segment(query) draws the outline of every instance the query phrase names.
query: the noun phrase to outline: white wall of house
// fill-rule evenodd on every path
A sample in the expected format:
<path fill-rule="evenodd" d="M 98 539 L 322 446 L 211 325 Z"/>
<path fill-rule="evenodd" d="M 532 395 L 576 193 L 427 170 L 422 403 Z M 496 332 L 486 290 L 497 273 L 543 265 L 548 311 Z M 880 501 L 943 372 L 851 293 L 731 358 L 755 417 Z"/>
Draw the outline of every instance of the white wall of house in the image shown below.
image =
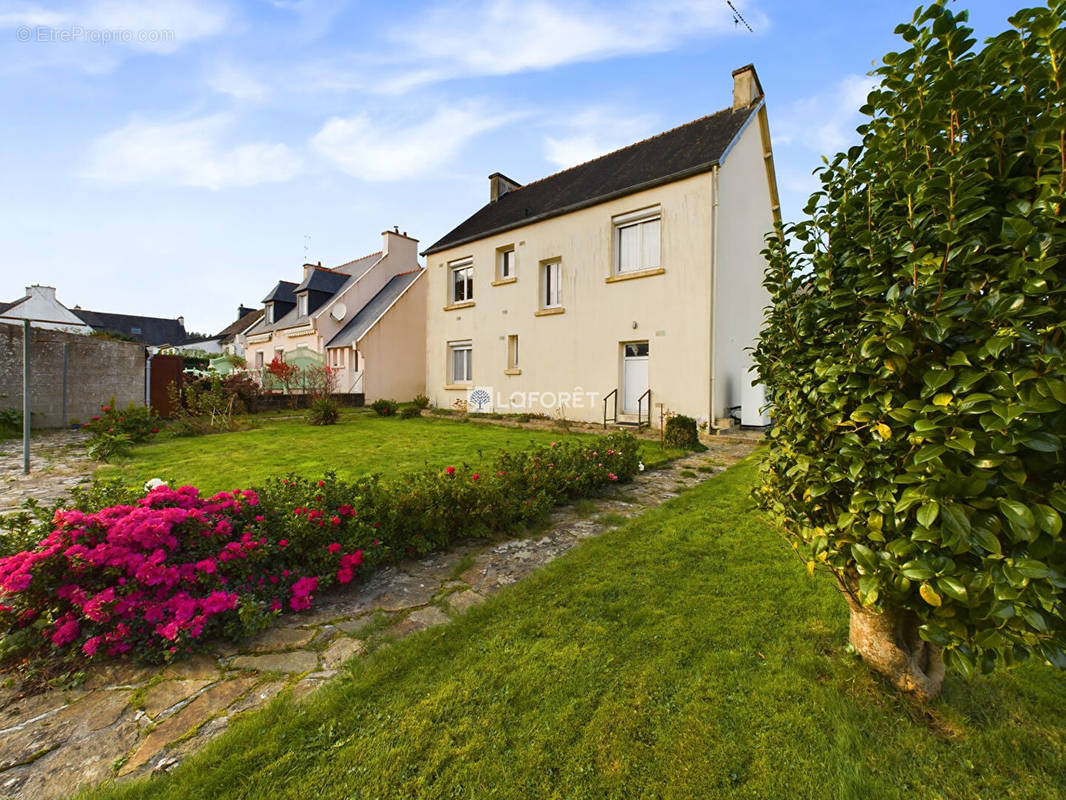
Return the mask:
<path fill-rule="evenodd" d="M 765 107 L 750 121 L 720 167 L 718 185 L 720 198 L 719 217 L 717 314 L 715 400 L 716 416 L 724 416 L 729 408 L 741 405 L 751 394 L 746 389 L 754 379 L 750 349 L 757 343 L 765 310 L 771 299 L 762 284 L 766 264 L 760 252 L 765 248 L 765 236 L 773 230 L 774 220 L 772 205 L 777 202 L 768 183 L 765 154 L 768 149 L 769 136 L 764 140 L 761 126 L 765 124 Z"/>
<path fill-rule="evenodd" d="M 490 387 L 503 402 L 494 409 L 502 413 L 532 411 L 588 421 L 602 421 L 604 396 L 622 386 L 622 344 L 628 342 L 648 341 L 652 415 L 657 425 L 659 407 L 705 419 L 709 405 L 710 291 L 712 173 L 705 173 L 429 255 L 428 261 L 427 392 L 434 403 L 445 408 L 466 397 L 469 386 L 452 383 L 448 372 L 449 342 L 471 341 L 474 386 Z M 661 272 L 615 281 L 614 217 L 657 205 L 661 210 Z M 474 265 L 474 305 L 449 310 L 448 262 L 469 257 Z M 561 312 L 542 316 L 542 264 L 553 258 L 561 259 Z M 514 244 L 516 253 L 516 281 L 494 286 L 497 248 Z M 519 361 L 517 369 L 508 369 L 508 339 L 518 335 Z M 513 393 L 524 393 L 527 407 L 518 408 L 508 401 Z"/>
<path fill-rule="evenodd" d="M 26 287 L 26 299 L 0 315 L 1 320 L 17 322 L 27 319 L 38 320 L 50 320 L 47 322 L 33 322 L 32 326 L 36 328 L 60 330 L 71 333 L 90 335 L 92 328 L 57 300 L 55 287 L 35 285 Z"/>
<path fill-rule="evenodd" d="M 603 421 L 603 399 L 616 388 L 622 413 L 624 342 L 648 342 L 648 385 L 652 393 L 652 424 L 658 426 L 660 410 L 689 415 L 702 421 L 725 416 L 729 407 L 741 405 L 751 362 L 747 349 L 756 343 L 768 297 L 762 287 L 764 236 L 773 229 L 775 199 L 764 110 L 757 112 L 733 144 L 718 172 L 717 293 L 712 310 L 712 220 L 715 174 L 711 171 L 438 252 L 428 256 L 427 391 L 435 405 L 450 407 L 475 387 L 491 388 L 495 412 L 535 411 L 590 422 Z M 660 210 L 661 269 L 636 278 L 616 273 L 617 243 L 613 219 L 656 205 Z M 470 258 L 474 271 L 473 303 L 451 303 L 448 264 Z M 551 259 L 561 259 L 561 313 L 544 314 L 543 264 Z M 468 383 L 454 382 L 449 363 L 450 344 L 471 342 L 473 379 Z M 512 282 L 496 281 L 498 250 L 515 246 L 517 276 Z M 518 336 L 519 363 L 510 370 L 508 350 L 510 336 Z M 714 404 L 711 400 L 712 323 L 715 352 Z M 512 396 L 526 405 L 516 408 Z"/>

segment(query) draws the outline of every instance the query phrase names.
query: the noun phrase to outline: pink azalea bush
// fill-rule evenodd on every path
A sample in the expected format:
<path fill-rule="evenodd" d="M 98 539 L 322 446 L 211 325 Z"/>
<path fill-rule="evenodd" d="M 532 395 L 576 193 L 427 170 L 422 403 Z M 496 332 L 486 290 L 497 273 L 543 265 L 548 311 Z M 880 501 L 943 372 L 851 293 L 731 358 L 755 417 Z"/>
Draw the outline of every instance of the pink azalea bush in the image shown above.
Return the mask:
<path fill-rule="evenodd" d="M 266 628 L 281 613 L 296 613 L 312 607 L 318 594 L 337 584 L 349 584 L 382 563 L 439 549 L 471 536 L 523 527 L 567 499 L 591 495 L 638 472 L 639 443 L 624 433 L 583 444 L 559 444 L 501 456 L 490 471 L 474 471 L 462 465 L 423 471 L 386 482 L 374 476 L 346 484 L 331 473 L 316 481 L 293 477 L 275 480 L 256 490 L 233 491 L 202 498 L 195 487 L 155 486 L 144 497 L 91 510 L 90 497 L 127 500 L 130 494 L 111 486 L 78 497 L 80 508 L 57 510 L 35 545 L 0 559 L 0 662 L 46 654 L 70 660 L 131 654 L 148 662 L 166 661 L 201 648 L 210 637 L 238 639 Z"/>
<path fill-rule="evenodd" d="M 331 517 L 329 530 L 301 540 L 299 548 L 281 544 L 267 515 L 260 513 L 258 493 L 248 489 L 201 498 L 195 488 L 158 486 L 133 505 L 110 506 L 92 514 L 77 509 L 56 512 L 53 530 L 34 548 L 0 560 L 0 630 L 6 629 L 2 651 L 31 652 L 46 643 L 64 655 L 116 655 L 132 651 L 144 661 L 163 661 L 191 651 L 211 636 L 236 638 L 265 627 L 279 611 L 310 608 L 315 590 L 339 578 L 349 580 L 364 561 L 361 550 L 346 551 L 336 539 L 350 539 L 357 524 L 350 513 Z"/>

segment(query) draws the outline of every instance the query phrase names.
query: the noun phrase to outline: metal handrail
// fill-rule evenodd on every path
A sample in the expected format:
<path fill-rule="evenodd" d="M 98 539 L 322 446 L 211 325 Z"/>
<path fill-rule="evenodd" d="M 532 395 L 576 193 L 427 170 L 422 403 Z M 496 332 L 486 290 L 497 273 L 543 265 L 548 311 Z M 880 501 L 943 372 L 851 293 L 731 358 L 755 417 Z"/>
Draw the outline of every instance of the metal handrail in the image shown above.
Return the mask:
<path fill-rule="evenodd" d="M 638 398 L 638 422 L 637 420 L 638 431 L 646 423 L 650 428 L 651 420 L 651 390 L 650 388 Z M 642 402 L 646 397 L 648 400 L 648 417 L 646 422 L 642 422 L 641 408 Z"/>
<path fill-rule="evenodd" d="M 613 398 L 614 403 L 613 408 L 613 415 L 610 421 L 617 423 L 617 388 L 606 395 L 603 400 L 604 409 L 603 414 L 603 428 L 606 429 L 608 420 L 607 411 L 607 404 L 609 399 Z"/>

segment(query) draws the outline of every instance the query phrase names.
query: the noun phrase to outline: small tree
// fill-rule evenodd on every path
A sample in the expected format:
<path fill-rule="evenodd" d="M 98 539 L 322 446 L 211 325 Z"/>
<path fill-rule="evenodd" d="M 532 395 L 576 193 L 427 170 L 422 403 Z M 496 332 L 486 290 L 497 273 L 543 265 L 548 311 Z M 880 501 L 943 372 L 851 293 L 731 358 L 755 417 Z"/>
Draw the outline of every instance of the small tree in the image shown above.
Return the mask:
<path fill-rule="evenodd" d="M 1066 553 L 1061 514 L 1066 513 L 1066 227 L 1063 223 L 1066 137 L 1063 109 L 1066 2 L 1051 0 L 1048 7 L 1022 10 L 1009 20 L 1014 27 L 975 52 L 965 13 L 956 15 L 940 4 L 916 11 L 913 21 L 896 29 L 906 44 L 877 70 L 882 84 L 869 95 L 862 144 L 838 155 L 821 170 L 822 188 L 806 206 L 810 220 L 786 227 L 769 240 L 766 286 L 774 297 L 755 359 L 771 394 L 776 420 L 758 499 L 781 518 L 794 546 L 810 565 L 830 569 L 851 606 L 850 641 L 865 661 L 899 687 L 927 700 L 939 692 L 946 662 L 966 675 L 1036 656 L 1066 668 L 1064 608 Z"/>
<path fill-rule="evenodd" d="M 295 410 L 297 401 L 293 391 L 301 377 L 301 369 L 295 364 L 290 363 L 275 357 L 269 364 L 266 370 L 282 388 L 284 394 L 289 395 L 292 406 Z"/>

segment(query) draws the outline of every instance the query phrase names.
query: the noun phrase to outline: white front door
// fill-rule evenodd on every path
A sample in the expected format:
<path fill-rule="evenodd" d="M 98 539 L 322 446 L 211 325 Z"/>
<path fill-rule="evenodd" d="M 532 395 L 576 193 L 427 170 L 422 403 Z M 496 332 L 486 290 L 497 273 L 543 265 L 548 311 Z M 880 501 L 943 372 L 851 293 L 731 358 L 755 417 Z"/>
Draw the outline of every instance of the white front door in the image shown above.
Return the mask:
<path fill-rule="evenodd" d="M 642 395 L 648 390 L 648 360 L 649 348 L 648 341 L 627 343 L 623 344 L 622 384 L 622 414 L 633 415 L 638 414 L 638 404 Z M 639 410 L 646 416 L 650 416 L 650 404 L 646 398 Z"/>

